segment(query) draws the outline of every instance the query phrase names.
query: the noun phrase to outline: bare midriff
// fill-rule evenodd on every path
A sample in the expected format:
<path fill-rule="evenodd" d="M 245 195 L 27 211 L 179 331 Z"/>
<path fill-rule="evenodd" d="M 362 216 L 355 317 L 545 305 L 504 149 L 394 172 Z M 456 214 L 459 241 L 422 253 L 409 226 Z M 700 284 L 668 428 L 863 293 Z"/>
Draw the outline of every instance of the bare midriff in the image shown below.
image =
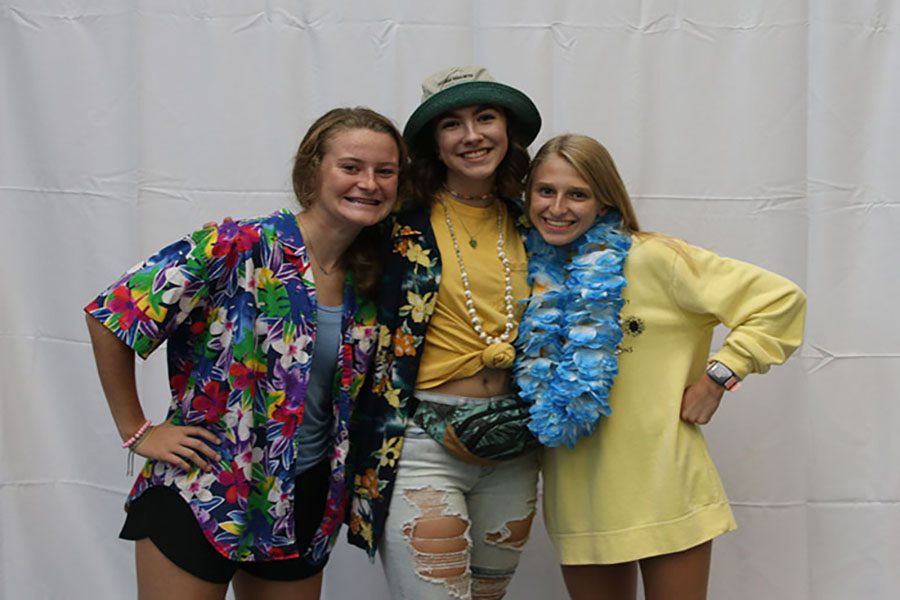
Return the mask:
<path fill-rule="evenodd" d="M 509 393 L 511 389 L 510 385 L 511 369 L 499 369 L 485 368 L 474 375 L 446 382 L 428 390 L 430 392 L 452 395 L 483 398 Z"/>

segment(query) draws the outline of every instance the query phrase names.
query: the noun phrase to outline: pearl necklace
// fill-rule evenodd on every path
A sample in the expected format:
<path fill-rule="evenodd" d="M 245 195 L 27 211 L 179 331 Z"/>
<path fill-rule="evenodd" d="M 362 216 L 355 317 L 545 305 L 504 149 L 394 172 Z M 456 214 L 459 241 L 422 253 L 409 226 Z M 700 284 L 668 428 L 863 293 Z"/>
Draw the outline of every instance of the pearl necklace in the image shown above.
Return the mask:
<path fill-rule="evenodd" d="M 490 346 L 507 342 L 515 325 L 514 300 L 511 279 L 511 266 L 504 249 L 503 226 L 504 221 L 502 208 L 498 203 L 497 208 L 498 239 L 497 246 L 497 255 L 500 260 L 504 270 L 506 323 L 503 332 L 496 336 L 489 335 L 484 331 L 481 319 L 476 312 L 468 277 L 461 254 L 460 248 L 447 205 L 443 199 L 439 199 L 451 239 L 461 274 L 467 311 L 474 330 L 483 341 Z"/>

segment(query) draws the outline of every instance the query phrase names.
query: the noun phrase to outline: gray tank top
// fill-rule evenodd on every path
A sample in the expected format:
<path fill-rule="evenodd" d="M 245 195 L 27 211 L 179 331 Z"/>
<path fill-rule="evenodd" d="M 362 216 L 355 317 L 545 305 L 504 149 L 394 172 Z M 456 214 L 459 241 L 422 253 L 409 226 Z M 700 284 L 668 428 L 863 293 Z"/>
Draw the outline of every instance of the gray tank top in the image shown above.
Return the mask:
<path fill-rule="evenodd" d="M 334 307 L 317 305 L 317 316 L 316 339 L 310 370 L 310 377 L 306 395 L 304 417 L 299 429 L 299 446 L 294 471 L 295 477 L 325 459 L 330 448 L 333 418 L 333 401 L 332 397 L 333 379 L 341 343 L 341 326 L 343 306 Z"/>

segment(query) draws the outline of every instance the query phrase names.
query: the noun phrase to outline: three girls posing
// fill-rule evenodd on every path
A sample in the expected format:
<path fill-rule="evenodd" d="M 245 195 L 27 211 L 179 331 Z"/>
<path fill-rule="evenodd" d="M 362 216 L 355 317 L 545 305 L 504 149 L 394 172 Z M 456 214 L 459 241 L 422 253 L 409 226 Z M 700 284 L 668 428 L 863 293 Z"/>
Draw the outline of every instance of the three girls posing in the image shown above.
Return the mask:
<path fill-rule="evenodd" d="M 131 508 L 123 535 L 137 540 L 138 587 L 147 594 L 188 590 L 191 597 L 221 597 L 232 575 L 239 596 L 286 592 L 318 597 L 322 569 L 344 508 L 347 420 L 371 353 L 375 362 L 354 410 L 350 540 L 373 553 L 380 549 L 393 598 L 501 598 L 515 570 L 534 515 L 539 454 L 519 439 L 502 459 L 484 457 L 448 424 L 461 412 L 489 420 L 521 396 L 532 404 L 530 428 L 543 443 L 544 512 L 572 598 L 634 598 L 639 567 L 647 598 L 705 598 L 712 539 L 736 526 L 698 426 L 709 421 L 727 388 L 784 360 L 800 343 L 804 308 L 803 292 L 782 277 L 659 234 L 643 233 L 609 152 L 589 137 L 567 135 L 552 139 L 538 152 L 528 179 L 528 146 L 540 130 L 540 116 L 529 98 L 476 67 L 454 67 L 425 80 L 423 99 L 403 130 L 410 147 L 411 205 L 392 220 L 388 260 L 376 294 L 379 325 L 364 291 L 375 287 L 368 258 L 379 254 L 369 228 L 387 215 L 397 196 L 398 171 L 405 162 L 403 143 L 387 123 L 310 128 L 312 154 L 299 153 L 294 185 L 307 210 L 202 230 L 156 255 L 118 281 L 87 308 L 102 381 L 122 438 L 133 451 L 150 458 L 130 495 Z M 167 338 L 173 401 L 169 421 L 147 427 L 133 384 L 133 353 L 149 352 Z M 206 544 L 212 566 L 194 566 L 177 555 L 190 530 L 199 548 Z M 721 350 L 709 358 L 712 328 L 722 322 L 732 330 Z M 523 229 L 515 199 L 524 193 L 530 231 Z"/>

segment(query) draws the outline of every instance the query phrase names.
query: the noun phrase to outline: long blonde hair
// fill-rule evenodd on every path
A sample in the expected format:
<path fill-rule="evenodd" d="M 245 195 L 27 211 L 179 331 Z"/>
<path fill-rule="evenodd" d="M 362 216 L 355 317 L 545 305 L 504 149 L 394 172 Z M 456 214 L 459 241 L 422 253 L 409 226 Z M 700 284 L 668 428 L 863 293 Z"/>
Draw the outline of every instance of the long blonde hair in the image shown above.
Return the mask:
<path fill-rule="evenodd" d="M 594 196 L 604 206 L 613 208 L 621 214 L 623 229 L 629 233 L 641 232 L 636 214 L 627 191 L 610 153 L 600 142 L 586 135 L 574 134 L 564 134 L 552 138 L 543 144 L 533 159 L 530 172 L 526 180 L 526 203 L 530 202 L 530 195 L 533 182 L 533 175 L 540 164 L 553 156 L 559 156 L 569 163 L 589 185 Z"/>
<path fill-rule="evenodd" d="M 525 195 L 526 208 L 529 203 L 534 174 L 538 166 L 544 161 L 554 156 L 559 156 L 571 165 L 590 187 L 595 198 L 603 205 L 614 209 L 622 215 L 622 230 L 643 239 L 653 238 L 670 247 L 682 257 L 690 270 L 696 274 L 696 266 L 683 240 L 658 232 L 641 231 L 632 202 L 611 155 L 605 147 L 595 139 L 585 135 L 569 133 L 560 135 L 550 139 L 540 148 L 532 162 L 531 169 L 526 180 Z"/>

